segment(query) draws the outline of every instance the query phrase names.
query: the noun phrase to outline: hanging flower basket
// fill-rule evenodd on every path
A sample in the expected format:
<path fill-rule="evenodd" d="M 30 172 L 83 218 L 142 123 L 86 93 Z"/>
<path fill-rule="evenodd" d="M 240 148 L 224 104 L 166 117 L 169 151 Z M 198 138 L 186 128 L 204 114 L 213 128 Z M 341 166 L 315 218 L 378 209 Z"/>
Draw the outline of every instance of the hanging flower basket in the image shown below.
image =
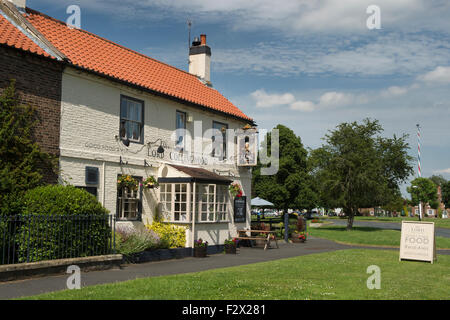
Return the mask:
<path fill-rule="evenodd" d="M 243 196 L 243 192 L 239 184 L 238 183 L 234 183 L 230 185 L 229 190 L 232 196 L 232 198 L 236 198 L 237 197 L 239 198 Z"/>
<path fill-rule="evenodd" d="M 139 183 L 136 179 L 129 175 L 123 175 L 118 177 L 117 184 L 118 188 L 123 189 L 123 188 L 127 188 L 134 191 L 138 190 Z"/>
<path fill-rule="evenodd" d="M 143 182 L 143 186 L 147 189 L 151 189 L 160 187 L 158 182 L 154 176 L 150 176 Z"/>

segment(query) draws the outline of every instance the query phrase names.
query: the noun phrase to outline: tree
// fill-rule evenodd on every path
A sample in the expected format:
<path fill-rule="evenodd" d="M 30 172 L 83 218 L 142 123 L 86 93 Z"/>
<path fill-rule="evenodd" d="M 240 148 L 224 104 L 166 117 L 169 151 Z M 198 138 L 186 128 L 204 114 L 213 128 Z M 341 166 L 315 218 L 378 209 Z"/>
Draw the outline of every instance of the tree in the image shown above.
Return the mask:
<path fill-rule="evenodd" d="M 450 207 L 450 181 L 449 181 L 442 185 L 441 193 L 442 191 L 442 201 L 444 204 L 446 208 Z"/>
<path fill-rule="evenodd" d="M 411 186 L 407 188 L 407 192 L 411 194 L 411 203 L 415 206 L 421 204 L 429 203 L 433 205 L 433 206 L 437 208 L 438 204 L 436 206 L 437 200 L 437 186 L 432 180 L 428 178 L 424 178 L 420 177 L 415 179 L 411 182 Z"/>
<path fill-rule="evenodd" d="M 400 212 L 404 209 L 404 205 L 405 201 L 402 197 L 400 193 L 399 193 L 394 196 L 393 196 L 391 201 L 382 206 L 383 209 L 387 211 L 394 212 Z"/>
<path fill-rule="evenodd" d="M 447 183 L 447 180 L 441 175 L 432 175 L 429 179 L 433 181 L 437 186 L 442 186 Z"/>
<path fill-rule="evenodd" d="M 277 208 L 285 210 L 286 213 L 288 209 L 313 209 L 317 204 L 317 198 L 316 194 L 312 188 L 312 180 L 307 171 L 307 152 L 302 143 L 301 138 L 296 136 L 292 130 L 282 125 L 278 125 L 275 129 L 279 130 L 279 171 L 274 175 L 269 176 L 261 175 L 261 164 L 258 160 L 258 165 L 253 171 L 253 185 L 254 195 L 265 199 L 273 203 Z M 261 144 L 261 147 L 271 151 L 271 135 L 269 133 Z"/>
<path fill-rule="evenodd" d="M 335 130 L 329 132 L 325 137 L 325 145 L 313 151 L 312 155 L 314 167 L 313 173 L 320 186 L 320 193 L 323 202 L 333 203 L 337 207 L 342 207 L 348 218 L 347 230 L 352 230 L 354 217 L 357 213 L 359 208 L 382 206 L 387 204 L 394 200 L 399 194 L 399 184 L 404 182 L 412 173 L 414 169 L 411 165 L 412 157 L 407 154 L 409 147 L 406 141 L 407 135 L 401 137 L 385 138 L 378 136 L 383 130 L 377 120 L 366 119 L 360 124 L 356 122 L 339 124 Z"/>
<path fill-rule="evenodd" d="M 19 210 L 20 206 L 17 202 L 26 191 L 35 187 L 43 184 L 41 169 L 47 167 L 53 168 L 54 166 L 52 159 L 49 155 L 41 151 L 39 146 L 33 139 L 33 130 L 36 123 L 35 110 L 29 106 L 21 105 L 15 92 L 15 82 L 13 79 L 9 86 L 5 88 L 0 97 L 0 202 L 3 206 L 0 210 L 3 213 L 8 213 L 9 208 L 14 211 Z"/>

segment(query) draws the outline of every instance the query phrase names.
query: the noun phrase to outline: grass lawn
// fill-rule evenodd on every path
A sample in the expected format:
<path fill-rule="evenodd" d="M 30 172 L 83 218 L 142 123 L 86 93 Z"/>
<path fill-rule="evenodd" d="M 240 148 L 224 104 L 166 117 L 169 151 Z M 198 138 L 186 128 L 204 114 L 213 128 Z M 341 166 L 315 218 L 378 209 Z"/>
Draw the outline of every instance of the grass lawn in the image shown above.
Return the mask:
<path fill-rule="evenodd" d="M 400 247 L 400 238 L 401 234 L 400 230 L 385 230 L 377 228 L 363 227 L 353 227 L 353 230 L 347 231 L 345 226 L 323 226 L 319 228 L 308 228 L 308 233 L 313 236 L 326 239 L 337 241 L 350 244 L 372 245 L 385 246 L 391 246 Z M 436 248 L 449 249 L 450 247 L 450 238 L 436 237 Z"/>
<path fill-rule="evenodd" d="M 64 291 L 32 297 L 29 299 L 74 299 L 87 300 L 119 299 L 127 300 L 132 299 L 143 300 L 150 299 L 173 300 L 230 300 L 247 299 L 264 300 L 341 299 L 447 299 L 450 291 L 450 256 L 439 255 L 436 264 L 408 261 L 398 262 L 399 255 L 397 251 L 362 249 L 331 252 L 247 265 L 188 274 L 139 279 L 120 283 L 89 287 L 78 290 Z M 366 283 L 371 274 L 367 274 L 367 268 L 373 264 L 381 268 L 381 290 L 368 290 Z"/>
<path fill-rule="evenodd" d="M 413 221 L 419 221 L 418 218 L 406 217 L 374 217 L 359 216 L 355 217 L 356 222 L 357 221 L 361 221 L 384 222 L 394 222 L 401 223 L 402 220 Z M 425 219 L 422 221 L 430 222 L 434 222 L 436 228 L 449 228 L 450 230 L 450 219 L 423 218 Z M 345 221 L 347 220 L 336 217 L 325 217 L 325 219 L 339 219 Z"/>

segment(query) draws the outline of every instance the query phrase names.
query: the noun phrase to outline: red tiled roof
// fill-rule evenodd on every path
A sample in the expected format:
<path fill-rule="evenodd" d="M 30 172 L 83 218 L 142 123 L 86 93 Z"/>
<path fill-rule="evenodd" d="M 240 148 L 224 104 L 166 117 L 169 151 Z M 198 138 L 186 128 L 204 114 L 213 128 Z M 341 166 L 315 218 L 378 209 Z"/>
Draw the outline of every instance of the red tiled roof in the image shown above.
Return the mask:
<path fill-rule="evenodd" d="M 9 46 L 14 48 L 19 49 L 47 57 L 52 57 L 40 47 L 17 28 L 12 24 L 0 13 L 0 44 Z"/>
<path fill-rule="evenodd" d="M 189 73 L 163 63 L 83 30 L 70 28 L 64 23 L 33 10 L 27 9 L 27 19 L 51 44 L 68 57 L 72 65 L 151 90 L 159 93 L 237 117 L 247 121 L 253 121 L 216 90 L 205 85 L 195 76 Z M 12 46 L 40 54 L 48 56 L 43 50 L 34 45 L 32 41 L 24 39 L 24 35 L 3 20 L 0 30 L 1 37 L 9 40 L 5 43 Z"/>

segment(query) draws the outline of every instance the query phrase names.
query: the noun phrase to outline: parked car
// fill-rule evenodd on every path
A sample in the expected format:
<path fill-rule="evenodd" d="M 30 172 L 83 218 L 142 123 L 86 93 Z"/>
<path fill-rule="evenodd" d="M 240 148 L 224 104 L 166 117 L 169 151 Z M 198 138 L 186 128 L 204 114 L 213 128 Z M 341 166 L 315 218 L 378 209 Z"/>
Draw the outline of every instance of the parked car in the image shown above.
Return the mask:
<path fill-rule="evenodd" d="M 334 212 L 328 212 L 328 214 L 326 214 L 330 217 L 333 217 L 338 215 Z"/>
<path fill-rule="evenodd" d="M 319 218 L 320 217 L 318 213 L 314 212 L 305 212 L 307 213 L 303 213 L 302 215 L 305 219 L 310 220 L 315 218 Z"/>

